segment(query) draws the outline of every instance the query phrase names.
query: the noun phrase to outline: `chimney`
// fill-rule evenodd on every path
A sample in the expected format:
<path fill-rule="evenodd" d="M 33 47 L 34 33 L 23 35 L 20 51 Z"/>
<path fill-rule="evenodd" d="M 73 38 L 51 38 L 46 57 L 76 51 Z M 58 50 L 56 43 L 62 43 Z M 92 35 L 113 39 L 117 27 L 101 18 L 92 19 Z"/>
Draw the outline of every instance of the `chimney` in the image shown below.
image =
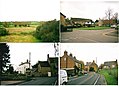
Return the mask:
<path fill-rule="evenodd" d="M 47 54 L 47 61 L 51 61 L 49 59 L 49 54 Z"/>
<path fill-rule="evenodd" d="M 94 59 L 93 62 L 94 63 L 95 63 Z"/>
<path fill-rule="evenodd" d="M 75 55 L 74 58 L 75 59 L 76 59 Z"/>
<path fill-rule="evenodd" d="M 73 57 L 72 53 L 71 52 L 69 56 Z"/>
<path fill-rule="evenodd" d="M 47 58 L 49 58 L 49 54 L 47 54 Z"/>
<path fill-rule="evenodd" d="M 67 51 L 65 49 L 64 54 L 65 55 L 67 55 Z"/>

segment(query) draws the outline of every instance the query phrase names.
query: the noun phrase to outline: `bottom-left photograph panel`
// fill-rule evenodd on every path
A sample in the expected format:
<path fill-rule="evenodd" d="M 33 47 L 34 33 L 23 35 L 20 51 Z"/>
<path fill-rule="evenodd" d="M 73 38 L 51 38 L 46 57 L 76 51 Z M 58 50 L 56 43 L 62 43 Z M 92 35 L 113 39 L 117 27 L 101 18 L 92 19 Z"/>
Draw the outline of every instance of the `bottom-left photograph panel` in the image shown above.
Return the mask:
<path fill-rule="evenodd" d="M 1 85 L 58 85 L 58 66 L 59 48 L 59 44 L 57 43 L 0 43 L 0 69 Z"/>

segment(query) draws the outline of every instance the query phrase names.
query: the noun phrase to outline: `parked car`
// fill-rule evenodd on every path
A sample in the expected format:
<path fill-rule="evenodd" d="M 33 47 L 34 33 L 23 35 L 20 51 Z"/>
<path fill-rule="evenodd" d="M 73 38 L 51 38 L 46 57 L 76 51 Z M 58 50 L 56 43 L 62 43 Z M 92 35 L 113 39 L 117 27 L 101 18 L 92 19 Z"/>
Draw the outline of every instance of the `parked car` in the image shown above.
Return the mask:
<path fill-rule="evenodd" d="M 66 70 L 60 70 L 60 84 L 62 85 L 66 85 L 68 81 L 68 78 Z"/>
<path fill-rule="evenodd" d="M 111 25 L 111 28 L 116 28 L 118 26 L 114 25 Z"/>

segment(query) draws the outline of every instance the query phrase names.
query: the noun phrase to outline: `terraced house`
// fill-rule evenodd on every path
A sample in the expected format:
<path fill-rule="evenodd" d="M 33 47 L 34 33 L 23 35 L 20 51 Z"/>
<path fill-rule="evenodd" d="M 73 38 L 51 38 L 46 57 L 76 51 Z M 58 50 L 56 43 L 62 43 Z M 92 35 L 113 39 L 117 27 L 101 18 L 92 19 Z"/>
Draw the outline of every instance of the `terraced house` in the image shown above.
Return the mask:
<path fill-rule="evenodd" d="M 58 74 L 57 75 L 58 71 L 58 58 L 56 57 L 49 57 L 49 53 L 47 56 L 47 61 L 39 61 L 33 66 L 32 73 L 33 76 L 57 76 Z"/>
<path fill-rule="evenodd" d="M 115 61 L 108 61 L 104 62 L 103 68 L 105 69 L 116 68 L 118 67 L 118 63 L 117 60 Z"/>
<path fill-rule="evenodd" d="M 61 57 L 60 58 L 60 68 L 65 70 L 69 73 L 67 74 L 70 75 L 80 72 L 78 71 L 83 71 L 84 69 L 84 62 L 82 61 L 77 60 L 76 57 L 71 54 L 69 54 L 69 56 L 67 51 L 64 51 L 64 55 Z"/>

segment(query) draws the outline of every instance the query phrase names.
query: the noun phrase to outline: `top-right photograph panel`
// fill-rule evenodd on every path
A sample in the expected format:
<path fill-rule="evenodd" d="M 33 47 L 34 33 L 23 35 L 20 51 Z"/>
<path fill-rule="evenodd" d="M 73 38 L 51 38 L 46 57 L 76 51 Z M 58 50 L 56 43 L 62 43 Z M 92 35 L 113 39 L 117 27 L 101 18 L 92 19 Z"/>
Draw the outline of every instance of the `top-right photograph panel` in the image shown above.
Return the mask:
<path fill-rule="evenodd" d="M 61 38 L 61 42 L 63 43 L 67 42 L 65 43 L 118 43 L 119 33 L 119 1 L 70 1 L 72 0 L 68 1 L 66 0 L 64 1 L 60 1 L 60 8 L 61 6 L 60 15 L 60 20 Z"/>

